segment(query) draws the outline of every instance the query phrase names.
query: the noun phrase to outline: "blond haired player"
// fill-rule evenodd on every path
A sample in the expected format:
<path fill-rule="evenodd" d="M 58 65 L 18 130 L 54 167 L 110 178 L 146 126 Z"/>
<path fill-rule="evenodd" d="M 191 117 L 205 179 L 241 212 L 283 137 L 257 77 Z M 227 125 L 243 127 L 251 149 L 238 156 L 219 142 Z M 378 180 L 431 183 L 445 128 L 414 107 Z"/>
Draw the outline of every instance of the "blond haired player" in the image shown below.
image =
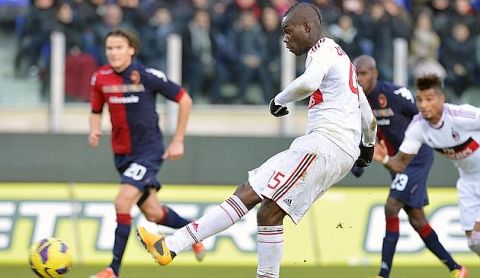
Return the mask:
<path fill-rule="evenodd" d="M 163 237 L 150 233 L 140 226 L 136 231 L 147 249 L 161 265 L 168 265 L 176 255 L 190 245 L 228 228 L 240 219 L 257 204 L 262 203 L 257 214 L 258 230 L 257 237 L 258 260 L 257 277 L 279 277 L 284 242 L 283 219 L 287 215 L 297 224 L 315 201 L 319 198 L 333 185 L 345 177 L 355 163 L 365 167 L 371 162 L 376 131 L 376 123 L 366 97 L 357 84 L 355 70 L 349 58 L 341 48 L 331 39 L 324 37 L 320 13 L 313 5 L 302 2 L 289 9 L 283 19 L 282 27 L 287 48 L 296 55 L 307 53 L 305 72 L 291 83 L 270 102 L 270 111 L 276 118 L 288 114 L 286 104 L 310 97 L 308 108 L 308 126 L 305 135 L 296 138 L 288 149 L 272 157 L 259 167 L 249 172 L 248 182 L 238 187 L 234 194 L 224 202 L 197 220 L 180 229 L 171 236 Z M 361 135 L 363 131 L 363 142 L 360 150 Z"/>

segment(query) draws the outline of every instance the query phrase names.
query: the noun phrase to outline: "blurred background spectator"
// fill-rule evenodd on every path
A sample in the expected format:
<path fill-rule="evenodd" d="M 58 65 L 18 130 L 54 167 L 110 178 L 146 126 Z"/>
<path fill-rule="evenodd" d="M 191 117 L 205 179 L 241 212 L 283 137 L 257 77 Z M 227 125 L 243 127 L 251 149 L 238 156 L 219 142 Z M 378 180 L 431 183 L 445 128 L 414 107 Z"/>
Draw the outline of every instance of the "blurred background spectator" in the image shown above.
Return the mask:
<path fill-rule="evenodd" d="M 423 9 L 418 14 L 416 18 L 412 36 L 410 42 L 410 50 L 411 52 L 409 61 L 410 79 L 413 79 L 429 73 L 435 73 L 444 78 L 446 77 L 446 71 L 437 60 L 437 56 L 439 52 L 440 44 L 440 38 L 437 33 L 433 30 L 432 21 L 432 12 L 428 9 Z"/>
<path fill-rule="evenodd" d="M 88 90 L 84 84 L 93 69 L 105 62 L 102 39 L 108 31 L 119 27 L 133 30 L 140 34 L 142 45 L 138 59 L 149 66 L 166 71 L 167 38 L 171 34 L 179 34 L 182 38 L 182 79 L 194 98 L 203 103 L 229 103 L 254 104 L 265 103 L 280 90 L 281 56 L 282 43 L 281 20 L 284 13 L 296 1 L 288 0 L 32 0 L 31 4 L 26 3 L 13 19 L 13 24 L 0 21 L 5 32 L 12 32 L 17 40 L 15 57 L 12 67 L 17 77 L 41 81 L 45 99 L 47 99 L 50 49 L 49 35 L 54 29 L 66 33 L 67 50 L 66 91 L 69 100 L 86 101 L 88 97 Z M 380 79 L 393 80 L 393 43 L 396 38 L 405 39 L 409 46 L 408 69 L 409 87 L 415 77 L 427 73 L 434 72 L 444 76 L 447 91 L 451 90 L 456 101 L 461 101 L 464 92 L 480 85 L 480 20 L 478 0 L 428 0 L 422 1 L 400 0 L 307 0 L 320 8 L 326 30 L 352 58 L 362 54 L 372 55 L 377 59 Z M 303 72 L 305 55 L 298 58 L 298 72 Z"/>
<path fill-rule="evenodd" d="M 165 71 L 166 65 L 167 37 L 176 31 L 174 23 L 172 20 L 172 16 L 169 10 L 165 7 L 160 7 L 156 9 L 146 25 L 140 29 L 141 48 L 139 57 L 149 66 Z"/>

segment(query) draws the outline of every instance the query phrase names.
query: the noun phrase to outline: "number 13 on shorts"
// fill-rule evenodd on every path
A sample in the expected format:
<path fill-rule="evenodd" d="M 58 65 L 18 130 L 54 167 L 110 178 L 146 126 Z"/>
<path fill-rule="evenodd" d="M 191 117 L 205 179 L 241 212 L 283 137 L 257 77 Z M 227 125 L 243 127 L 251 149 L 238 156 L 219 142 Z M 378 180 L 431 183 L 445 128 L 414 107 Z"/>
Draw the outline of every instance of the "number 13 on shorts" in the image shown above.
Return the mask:
<path fill-rule="evenodd" d="M 276 170 L 270 179 L 267 186 L 272 189 L 276 189 L 278 185 L 282 182 L 284 177 L 285 177 L 285 174 L 282 173 Z"/>

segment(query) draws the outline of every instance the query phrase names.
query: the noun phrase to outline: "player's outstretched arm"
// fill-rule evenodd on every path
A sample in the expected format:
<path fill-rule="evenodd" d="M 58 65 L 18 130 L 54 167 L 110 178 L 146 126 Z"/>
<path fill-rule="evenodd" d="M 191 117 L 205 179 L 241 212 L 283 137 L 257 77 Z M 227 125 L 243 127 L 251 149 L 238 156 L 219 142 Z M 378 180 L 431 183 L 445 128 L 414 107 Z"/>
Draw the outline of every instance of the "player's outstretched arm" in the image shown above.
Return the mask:
<path fill-rule="evenodd" d="M 184 151 L 184 141 L 188 120 L 192 105 L 192 100 L 190 96 L 186 93 L 184 93 L 178 102 L 179 108 L 177 126 L 175 133 L 172 139 L 163 156 L 163 159 L 177 160 L 182 158 Z"/>
<path fill-rule="evenodd" d="M 375 146 L 374 157 L 373 155 L 374 160 L 383 164 L 387 168 L 392 171 L 397 173 L 403 171 L 408 165 L 415 156 L 414 154 L 407 154 L 399 150 L 393 157 L 389 157 L 387 148 L 385 142 L 381 139 L 380 143 Z"/>

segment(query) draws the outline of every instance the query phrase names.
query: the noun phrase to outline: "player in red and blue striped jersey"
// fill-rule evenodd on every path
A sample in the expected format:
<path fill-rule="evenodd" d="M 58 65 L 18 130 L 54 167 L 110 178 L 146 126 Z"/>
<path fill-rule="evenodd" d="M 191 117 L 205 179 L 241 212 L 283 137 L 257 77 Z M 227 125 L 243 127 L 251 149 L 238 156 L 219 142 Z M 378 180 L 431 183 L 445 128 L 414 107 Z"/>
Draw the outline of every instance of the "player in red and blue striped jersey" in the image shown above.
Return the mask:
<path fill-rule="evenodd" d="M 399 220 L 398 216 L 401 208 L 407 213 L 410 223 L 420 236 L 428 249 L 440 259 L 449 269 L 454 274 L 463 267 L 456 263 L 440 242 L 435 232 L 429 224 L 424 212 L 423 207 L 428 204 L 428 199 L 426 183 L 429 171 L 433 163 L 433 150 L 424 144 L 413 159 L 411 164 L 401 172 L 397 173 L 391 172 L 392 180 L 389 196 L 385 205 L 386 231 L 382 247 L 382 261 L 378 277 L 389 277 L 392 266 L 392 262 L 399 236 Z M 378 75 L 375 60 L 366 54 L 355 59 L 353 63 L 356 67 L 358 81 L 364 90 L 378 124 L 377 135 L 379 140 L 387 146 L 388 154 L 393 156 L 397 153 L 404 138 L 404 133 L 413 118 L 418 112 L 413 95 L 407 88 L 383 81 L 377 80 Z"/>
<path fill-rule="evenodd" d="M 160 187 L 160 183 L 157 179 L 156 175 L 164 159 L 178 160 L 184 155 L 184 137 L 192 101 L 185 89 L 168 79 L 163 72 L 133 62 L 133 58 L 138 51 L 139 45 L 138 40 L 134 34 L 120 29 L 108 33 L 105 38 L 106 55 L 109 63 L 95 72 L 91 82 L 92 88 L 89 143 L 92 147 L 97 147 L 100 140 L 101 115 L 104 105 L 108 105 L 112 127 L 111 143 L 114 155 L 115 165 L 121 177 L 121 186 L 114 203 L 117 216 L 117 225 L 113 250 L 113 261 L 107 268 L 92 277 L 101 278 L 118 277 L 121 262 L 131 228 L 131 220 L 130 211 L 136 203 L 148 221 L 173 228 L 181 228 L 190 222 L 165 205 L 161 205 L 156 197 L 156 192 Z M 179 104 L 178 121 L 176 130 L 171 142 L 165 150 L 163 143 L 163 136 L 158 124 L 159 117 L 156 111 L 156 99 L 158 94 Z M 193 246 L 199 261 L 203 258 L 203 247 L 201 243 Z"/>

